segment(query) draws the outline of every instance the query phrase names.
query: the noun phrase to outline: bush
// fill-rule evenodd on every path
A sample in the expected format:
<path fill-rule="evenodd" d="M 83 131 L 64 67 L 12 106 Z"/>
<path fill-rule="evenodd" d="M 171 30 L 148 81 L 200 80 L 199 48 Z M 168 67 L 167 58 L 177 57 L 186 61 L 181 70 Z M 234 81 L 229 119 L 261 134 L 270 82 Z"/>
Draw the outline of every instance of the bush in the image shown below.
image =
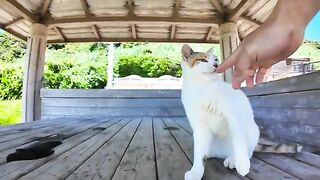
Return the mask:
<path fill-rule="evenodd" d="M 96 62 L 95 63 L 91 62 L 84 64 L 73 61 L 64 61 L 56 63 L 54 62 L 49 62 L 46 64 L 44 76 L 44 88 L 67 89 L 86 89 L 105 88 L 107 81 L 107 71 L 106 73 L 107 66 L 104 64 Z"/>
<path fill-rule="evenodd" d="M 0 100 L 6 100 L 17 99 L 21 98 L 22 94 L 23 76 L 23 70 L 21 66 L 9 66 L 5 65 L 0 67 Z"/>
<path fill-rule="evenodd" d="M 176 77 L 180 77 L 181 75 L 181 71 L 180 64 L 176 61 L 172 61 L 167 58 L 161 57 L 156 57 L 145 54 L 147 55 L 133 56 L 121 56 L 118 60 L 115 66 L 115 72 L 121 77 L 128 76 L 134 74 L 144 77 L 158 77 L 164 75 L 171 75 Z"/>

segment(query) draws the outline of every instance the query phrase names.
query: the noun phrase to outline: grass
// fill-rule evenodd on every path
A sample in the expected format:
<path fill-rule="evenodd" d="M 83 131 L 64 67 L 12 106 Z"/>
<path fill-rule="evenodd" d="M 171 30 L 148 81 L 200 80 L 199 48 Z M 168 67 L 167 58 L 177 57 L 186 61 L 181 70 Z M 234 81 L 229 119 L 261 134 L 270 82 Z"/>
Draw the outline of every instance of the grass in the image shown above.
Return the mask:
<path fill-rule="evenodd" d="M 22 101 L 20 100 L 9 100 L 5 101 L 0 101 L 0 127 L 1 125 L 5 125 L 12 124 L 21 123 L 22 109 Z"/>

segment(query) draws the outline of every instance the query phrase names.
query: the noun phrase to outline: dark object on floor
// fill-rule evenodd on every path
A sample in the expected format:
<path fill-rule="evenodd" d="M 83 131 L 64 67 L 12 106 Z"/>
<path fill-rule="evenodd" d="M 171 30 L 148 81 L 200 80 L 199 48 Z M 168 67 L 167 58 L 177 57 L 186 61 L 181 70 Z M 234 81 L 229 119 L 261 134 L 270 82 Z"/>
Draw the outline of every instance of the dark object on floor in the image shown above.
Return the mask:
<path fill-rule="evenodd" d="M 179 128 L 175 127 L 171 127 L 169 126 L 162 129 L 167 130 L 179 130 Z"/>
<path fill-rule="evenodd" d="M 13 153 L 8 155 L 7 158 L 7 162 L 17 161 L 24 160 L 33 160 L 49 156 L 54 153 L 54 152 L 53 148 L 63 143 L 59 140 L 47 140 L 45 141 L 39 141 L 33 144 L 28 147 L 21 149 L 16 149 L 16 152 Z"/>

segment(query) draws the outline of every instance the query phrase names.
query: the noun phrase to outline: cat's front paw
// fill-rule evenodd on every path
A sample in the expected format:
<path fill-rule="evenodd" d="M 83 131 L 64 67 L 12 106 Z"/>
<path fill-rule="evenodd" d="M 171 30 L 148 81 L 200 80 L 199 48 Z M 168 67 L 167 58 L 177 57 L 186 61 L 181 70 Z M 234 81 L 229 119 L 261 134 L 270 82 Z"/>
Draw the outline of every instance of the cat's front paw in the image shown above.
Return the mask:
<path fill-rule="evenodd" d="M 249 173 L 250 167 L 250 160 L 249 158 L 247 159 L 243 159 L 239 161 L 235 161 L 235 166 L 237 171 L 240 175 L 244 176 Z"/>
<path fill-rule="evenodd" d="M 231 157 L 229 157 L 225 159 L 223 163 L 226 168 L 230 168 L 231 169 L 235 168 L 235 163 L 233 158 Z"/>
<path fill-rule="evenodd" d="M 201 179 L 203 175 L 203 173 L 190 170 L 191 171 L 187 171 L 185 174 L 185 178 L 183 179 L 188 180 L 201 180 Z"/>

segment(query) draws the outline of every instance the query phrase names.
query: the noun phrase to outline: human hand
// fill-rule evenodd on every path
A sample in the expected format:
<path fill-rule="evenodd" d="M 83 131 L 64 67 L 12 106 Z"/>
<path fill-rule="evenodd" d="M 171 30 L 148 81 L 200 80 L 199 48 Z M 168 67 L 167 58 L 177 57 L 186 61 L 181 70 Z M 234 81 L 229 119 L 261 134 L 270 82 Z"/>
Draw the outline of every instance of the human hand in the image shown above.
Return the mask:
<path fill-rule="evenodd" d="M 234 89 L 239 89 L 242 81 L 246 81 L 247 87 L 252 87 L 254 83 L 254 76 L 256 83 L 261 83 L 268 69 L 274 64 L 288 57 L 299 47 L 302 42 L 305 28 L 307 24 L 314 14 L 314 8 L 311 13 L 310 6 L 303 8 L 303 1 L 292 1 L 292 3 L 288 3 L 283 0 L 279 0 L 278 3 L 273 12 L 265 22 L 252 33 L 244 39 L 236 50 L 231 56 L 227 58 L 225 62 L 218 66 L 216 70 L 219 73 L 223 72 L 227 69 L 235 66 L 235 67 L 232 79 L 232 85 Z M 302 12 L 297 12 L 297 9 Z"/>

